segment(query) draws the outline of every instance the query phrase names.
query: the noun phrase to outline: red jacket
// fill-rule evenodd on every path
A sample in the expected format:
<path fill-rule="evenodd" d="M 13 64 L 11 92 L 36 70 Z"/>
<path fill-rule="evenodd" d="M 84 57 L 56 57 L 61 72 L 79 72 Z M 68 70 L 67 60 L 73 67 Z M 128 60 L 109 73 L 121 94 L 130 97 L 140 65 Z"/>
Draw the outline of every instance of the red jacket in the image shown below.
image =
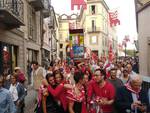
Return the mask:
<path fill-rule="evenodd" d="M 61 103 L 61 104 L 65 111 L 67 110 L 68 102 L 67 98 L 66 97 L 66 89 L 64 89 L 64 85 L 62 84 L 58 85 L 54 90 L 49 84 L 48 88 L 48 90 L 55 98 L 56 96 L 56 100 L 57 98 Z"/>

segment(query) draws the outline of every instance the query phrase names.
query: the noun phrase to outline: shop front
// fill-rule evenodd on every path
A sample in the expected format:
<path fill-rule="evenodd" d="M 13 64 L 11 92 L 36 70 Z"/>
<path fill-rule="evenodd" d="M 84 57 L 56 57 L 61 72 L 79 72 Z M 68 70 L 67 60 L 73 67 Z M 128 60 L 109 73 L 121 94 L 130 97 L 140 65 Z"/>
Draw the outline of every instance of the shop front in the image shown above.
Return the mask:
<path fill-rule="evenodd" d="M 0 54 L 1 52 L 0 57 L 0 74 L 6 74 L 7 75 L 12 73 L 14 68 L 15 67 L 16 67 L 18 63 L 17 59 L 18 53 L 18 47 L 17 46 L 2 42 L 0 42 Z"/>

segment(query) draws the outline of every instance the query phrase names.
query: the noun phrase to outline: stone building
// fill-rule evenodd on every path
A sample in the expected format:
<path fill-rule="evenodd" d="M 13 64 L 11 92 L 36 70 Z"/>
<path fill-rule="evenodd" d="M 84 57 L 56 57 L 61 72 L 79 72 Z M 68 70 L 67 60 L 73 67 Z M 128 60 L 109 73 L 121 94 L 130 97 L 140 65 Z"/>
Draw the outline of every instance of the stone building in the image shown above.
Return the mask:
<path fill-rule="evenodd" d="M 136 5 L 137 17 L 138 38 L 139 46 L 139 64 L 140 74 L 146 76 L 150 76 L 150 26 L 147 24 L 149 24 L 150 12 L 149 14 L 150 10 L 150 0 L 135 0 Z M 147 81 L 149 79 L 148 77 Z"/>
<path fill-rule="evenodd" d="M 55 13 L 54 9 L 51 5 L 50 10 L 50 16 L 44 19 L 44 30 L 43 39 L 42 43 L 43 41 L 42 50 L 42 64 L 43 66 L 51 64 L 50 63 L 50 61 L 57 59 L 59 54 L 59 46 L 58 48 L 59 43 L 58 28 L 58 17 Z"/>
<path fill-rule="evenodd" d="M 47 0 L 1 0 L 0 3 L 0 52 L 3 54 L 0 54 L 0 74 L 4 73 L 8 74 L 12 72 L 15 66 L 20 66 L 24 72 L 29 74 L 29 69 L 32 61 L 38 61 L 40 65 L 41 63 L 41 46 L 42 46 L 41 42 L 43 35 L 43 19 L 46 16 L 47 12 L 46 13 L 47 7 L 46 9 L 44 2 Z M 28 78 L 30 79 L 30 75 Z"/>
<path fill-rule="evenodd" d="M 94 52 L 99 56 L 107 55 L 108 53 L 108 45 L 110 40 L 113 44 L 113 45 L 117 45 L 117 42 L 116 31 L 114 27 L 110 27 L 108 13 L 109 9 L 107 5 L 104 0 L 87 0 L 87 9 L 85 10 L 82 9 L 80 13 L 79 22 L 80 20 L 80 26 L 82 26 L 84 30 L 84 37 L 85 47 L 89 48 L 93 52 Z M 117 49 L 116 47 L 118 46 L 113 46 L 113 49 L 115 50 Z"/>
<path fill-rule="evenodd" d="M 108 14 L 109 9 L 107 5 L 104 0 L 87 0 L 87 9 L 85 10 L 82 8 L 79 14 L 73 14 L 69 16 L 64 14 L 60 16 L 59 21 L 60 48 L 60 56 L 63 56 L 63 58 L 66 58 L 66 50 L 67 40 L 69 36 L 69 29 L 83 29 L 84 31 L 84 47 L 88 48 L 89 49 L 93 52 L 97 54 L 99 56 L 103 56 L 103 55 L 107 56 L 108 55 L 109 47 L 108 49 L 109 42 L 111 42 L 113 46 L 113 49 L 114 53 L 117 53 L 117 40 L 116 31 L 115 27 L 110 27 L 109 19 Z"/>
<path fill-rule="evenodd" d="M 63 14 L 61 16 L 60 14 L 58 21 L 59 23 L 59 27 L 58 31 L 59 35 L 59 49 L 60 51 L 59 56 L 61 59 L 65 59 L 66 57 L 66 48 L 68 44 L 69 34 L 69 29 L 75 29 L 79 28 L 79 24 L 77 24 L 78 22 L 78 15 L 76 14 L 69 15 Z"/>

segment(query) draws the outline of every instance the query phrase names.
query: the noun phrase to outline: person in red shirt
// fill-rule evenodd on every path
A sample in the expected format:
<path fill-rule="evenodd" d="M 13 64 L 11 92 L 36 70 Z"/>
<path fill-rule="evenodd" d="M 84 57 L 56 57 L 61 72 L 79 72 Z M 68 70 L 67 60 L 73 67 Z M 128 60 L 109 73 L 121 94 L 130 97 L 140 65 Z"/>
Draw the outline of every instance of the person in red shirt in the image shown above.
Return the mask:
<path fill-rule="evenodd" d="M 66 97 L 66 92 L 67 94 L 66 89 L 64 85 L 65 85 L 65 82 L 63 78 L 63 76 L 58 70 L 54 72 L 55 79 L 57 86 L 54 90 L 49 84 L 48 88 L 48 91 L 57 99 L 59 104 L 60 104 L 60 105 L 62 108 L 63 106 L 64 112 L 67 112 L 68 101 Z"/>
<path fill-rule="evenodd" d="M 85 93 L 85 89 L 83 85 L 84 81 L 83 83 L 83 75 L 84 75 L 82 71 L 77 71 L 79 72 L 75 72 L 74 76 L 75 84 L 74 88 L 71 89 L 67 91 L 68 104 L 69 102 L 68 107 L 69 113 L 87 113 L 86 108 L 86 104 Z"/>
<path fill-rule="evenodd" d="M 88 99 L 89 97 L 88 101 L 90 102 L 91 100 L 94 101 L 96 101 L 96 102 L 98 105 L 99 106 L 98 113 L 113 113 L 113 106 L 115 95 L 115 90 L 112 84 L 106 81 L 105 79 L 106 75 L 104 70 L 100 69 L 96 69 L 94 73 L 94 79 L 96 79 L 92 82 L 91 83 L 89 86 L 88 91 Z M 95 95 L 95 99 L 93 100 L 92 99 L 94 98 L 92 98 L 93 94 Z"/>

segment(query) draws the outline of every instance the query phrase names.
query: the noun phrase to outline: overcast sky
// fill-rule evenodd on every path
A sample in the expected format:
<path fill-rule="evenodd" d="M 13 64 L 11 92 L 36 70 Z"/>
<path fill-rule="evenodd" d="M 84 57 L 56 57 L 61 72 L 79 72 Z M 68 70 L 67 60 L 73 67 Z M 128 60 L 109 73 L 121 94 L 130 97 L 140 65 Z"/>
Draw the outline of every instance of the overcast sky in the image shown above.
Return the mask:
<path fill-rule="evenodd" d="M 134 44 L 133 46 L 133 40 L 136 39 L 137 39 L 136 28 L 135 13 L 134 0 L 105 0 L 111 11 L 111 9 L 117 9 L 119 14 L 119 18 L 121 22 L 121 25 L 119 26 L 117 26 L 117 30 L 118 40 L 119 42 L 123 42 L 122 41 L 125 35 L 129 35 L 130 36 L 130 40 L 131 40 L 128 44 L 128 48 L 133 48 Z M 67 14 L 78 13 L 78 11 L 77 10 L 71 11 L 71 5 L 70 7 L 71 1 L 72 0 L 52 0 L 52 4 L 54 7 L 55 12 L 59 14 L 65 14 L 63 13 Z M 77 9 L 76 6 L 75 9 Z"/>

